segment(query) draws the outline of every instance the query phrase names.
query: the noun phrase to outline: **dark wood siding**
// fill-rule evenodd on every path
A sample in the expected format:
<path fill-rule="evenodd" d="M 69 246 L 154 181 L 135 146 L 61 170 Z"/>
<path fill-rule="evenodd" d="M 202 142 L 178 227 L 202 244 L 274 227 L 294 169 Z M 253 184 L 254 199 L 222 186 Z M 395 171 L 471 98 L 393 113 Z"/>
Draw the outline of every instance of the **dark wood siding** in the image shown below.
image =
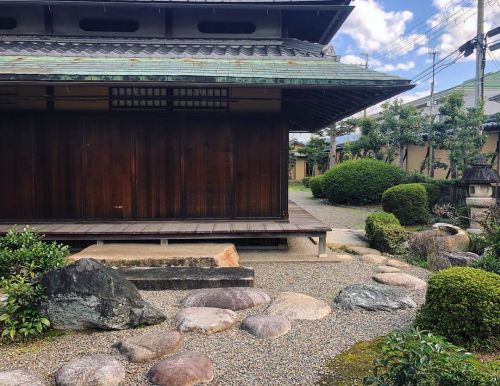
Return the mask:
<path fill-rule="evenodd" d="M 239 218 L 285 218 L 287 203 L 284 193 L 286 186 L 286 159 L 282 156 L 286 150 L 286 131 L 278 115 L 250 116 L 223 114 L 161 115 L 96 114 L 87 115 L 74 113 L 31 116 L 6 115 L 0 119 L 0 219 L 74 219 L 87 220 L 110 219 Z"/>

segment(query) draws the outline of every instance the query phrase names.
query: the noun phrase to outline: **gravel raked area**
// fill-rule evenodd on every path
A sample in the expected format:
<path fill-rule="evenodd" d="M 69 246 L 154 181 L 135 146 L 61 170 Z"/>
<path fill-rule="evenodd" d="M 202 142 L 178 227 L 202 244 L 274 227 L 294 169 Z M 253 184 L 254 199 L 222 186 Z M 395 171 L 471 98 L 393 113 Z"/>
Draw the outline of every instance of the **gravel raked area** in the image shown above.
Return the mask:
<path fill-rule="evenodd" d="M 291 332 L 272 340 L 260 340 L 239 329 L 239 324 L 229 330 L 208 336 L 195 333 L 184 334 L 180 351 L 198 350 L 208 355 L 214 363 L 215 371 L 214 385 L 313 385 L 326 360 L 345 350 L 357 341 L 385 334 L 395 329 L 408 326 L 414 318 L 416 309 L 392 312 L 342 311 L 334 308 L 333 312 L 324 319 L 316 321 L 293 321 Z M 163 324 L 134 330 L 103 332 L 71 332 L 29 344 L 3 345 L 0 350 L 0 370 L 19 368 L 30 368 L 39 372 L 51 382 L 51 375 L 62 365 L 79 356 L 95 353 L 112 354 L 126 365 L 127 376 L 126 385 L 149 385 L 145 375 L 154 362 L 143 364 L 129 364 L 110 346 L 118 339 L 144 332 L 173 328 L 173 317 L 180 308 L 180 302 L 190 291 L 160 291 L 156 292 L 141 292 L 144 298 L 165 312 L 168 318 Z M 274 298 L 278 293 L 286 291 L 300 292 L 331 303 L 337 293 L 349 284 L 372 282 L 373 266 L 360 262 L 356 256 L 351 262 L 338 263 L 259 264 L 255 266 L 257 286 L 267 291 Z M 404 271 L 423 279 L 427 279 L 427 271 L 412 266 Z M 412 297 L 420 306 L 424 296 L 424 291 L 409 291 Z M 263 307 L 237 312 L 240 320 L 248 315 L 258 313 Z"/>

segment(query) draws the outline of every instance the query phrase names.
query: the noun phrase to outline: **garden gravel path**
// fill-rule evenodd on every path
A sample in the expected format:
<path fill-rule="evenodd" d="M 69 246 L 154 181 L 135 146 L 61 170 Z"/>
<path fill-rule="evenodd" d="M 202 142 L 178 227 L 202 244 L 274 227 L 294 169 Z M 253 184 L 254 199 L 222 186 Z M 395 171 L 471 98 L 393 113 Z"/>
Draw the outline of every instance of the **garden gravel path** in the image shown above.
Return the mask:
<path fill-rule="evenodd" d="M 289 198 L 295 202 L 301 207 L 326 224 L 333 228 L 354 229 L 364 229 L 366 217 L 370 214 L 377 210 L 381 210 L 381 207 L 373 205 L 374 206 L 342 206 L 329 204 L 326 199 L 315 199 L 310 192 L 289 192 Z"/>
<path fill-rule="evenodd" d="M 369 339 L 409 325 L 415 317 L 415 309 L 391 312 L 344 311 L 334 308 L 332 313 L 323 319 L 314 321 L 292 321 L 292 328 L 290 332 L 273 340 L 261 340 L 239 329 L 238 324 L 228 330 L 208 336 L 196 333 L 184 334 L 179 352 L 190 350 L 200 351 L 208 355 L 214 363 L 215 371 L 214 385 L 312 385 L 318 378 L 318 374 L 328 359 L 347 349 L 357 341 Z M 61 336 L 56 336 L 37 342 L 21 345 L 4 345 L 0 349 L 0 370 L 16 368 L 30 368 L 39 372 L 48 380 L 52 380 L 51 375 L 62 365 L 79 356 L 96 353 L 109 354 L 122 361 L 126 368 L 126 385 L 149 385 L 145 374 L 155 362 L 140 364 L 127 363 L 111 346 L 113 342 L 123 338 L 149 332 L 173 328 L 173 317 L 180 309 L 180 303 L 190 291 L 159 291 L 155 292 L 141 292 L 144 298 L 166 313 L 167 321 L 159 325 L 133 330 L 105 332 L 69 332 Z M 352 261 L 340 263 L 259 264 L 255 266 L 257 286 L 265 290 L 274 298 L 281 292 L 288 291 L 303 293 L 331 303 L 338 292 L 348 285 L 358 283 L 372 283 L 373 266 L 359 262 L 359 257 L 355 257 Z M 427 271 L 412 266 L 404 271 L 423 279 L 427 279 Z M 259 313 L 265 306 L 236 312 L 240 321 L 246 316 Z M 424 298 L 424 291 L 408 291 L 419 306 Z"/>

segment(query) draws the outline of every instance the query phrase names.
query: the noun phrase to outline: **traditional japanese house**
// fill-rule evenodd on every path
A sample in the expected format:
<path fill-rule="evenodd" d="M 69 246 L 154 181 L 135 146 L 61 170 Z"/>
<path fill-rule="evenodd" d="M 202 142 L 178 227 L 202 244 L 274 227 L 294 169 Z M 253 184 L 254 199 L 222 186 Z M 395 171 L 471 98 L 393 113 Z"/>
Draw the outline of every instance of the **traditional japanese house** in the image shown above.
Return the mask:
<path fill-rule="evenodd" d="M 35 223 L 48 238 L 105 240 L 112 239 L 139 239 L 318 236 L 323 240 L 327 227 L 294 205 L 289 207 L 287 188 L 288 134 L 291 130 L 311 132 L 412 87 L 407 80 L 340 62 L 328 43 L 352 10 L 349 0 L 174 0 L 40 1 L 0 1 L 0 210 L 0 231 L 4 232 L 13 224 Z"/>

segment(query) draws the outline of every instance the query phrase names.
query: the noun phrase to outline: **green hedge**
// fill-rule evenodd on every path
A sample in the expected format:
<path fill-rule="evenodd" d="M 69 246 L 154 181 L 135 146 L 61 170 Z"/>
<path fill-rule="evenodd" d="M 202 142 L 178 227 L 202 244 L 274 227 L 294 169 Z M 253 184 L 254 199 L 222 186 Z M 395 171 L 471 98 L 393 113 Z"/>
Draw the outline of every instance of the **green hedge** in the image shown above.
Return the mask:
<path fill-rule="evenodd" d="M 396 166 L 385 162 L 371 159 L 362 159 L 343 162 L 335 166 L 324 174 L 323 187 L 324 193 L 330 202 L 335 203 L 362 204 L 380 203 L 382 193 L 387 189 L 404 181 L 405 177 L 405 173 Z"/>
<path fill-rule="evenodd" d="M 382 212 L 375 212 L 367 217 L 365 224 L 365 232 L 367 237 L 370 242 L 370 246 L 384 252 L 395 254 L 404 254 L 406 251 L 406 242 L 408 239 L 409 235 L 401 225 L 398 220 L 393 214 Z"/>
<path fill-rule="evenodd" d="M 430 330 L 445 337 L 453 343 L 475 349 L 485 348 L 494 349 L 499 347 L 500 321 L 500 275 L 469 267 L 454 267 L 434 273 L 429 279 L 425 302 L 418 314 L 416 322 L 419 327 Z"/>
<path fill-rule="evenodd" d="M 403 184 L 392 187 L 386 190 L 382 196 L 382 204 L 384 211 L 392 213 L 397 217 L 401 224 L 406 225 L 421 224 L 427 222 L 429 215 L 429 207 L 426 190 L 422 184 L 418 183 L 413 183 L 409 184 Z"/>
<path fill-rule="evenodd" d="M 322 189 L 322 185 L 321 182 L 322 176 L 317 176 L 315 177 L 311 177 L 309 181 L 309 186 L 312 192 L 312 195 L 316 198 L 324 198 L 325 196 Z"/>
<path fill-rule="evenodd" d="M 310 187 L 310 184 L 309 184 L 311 177 L 304 177 L 302 181 L 303 185 L 308 188 Z"/>
<path fill-rule="evenodd" d="M 429 209 L 431 209 L 439 202 L 440 194 L 440 190 L 439 186 L 433 183 L 419 183 L 425 188 L 427 195 Z"/>

